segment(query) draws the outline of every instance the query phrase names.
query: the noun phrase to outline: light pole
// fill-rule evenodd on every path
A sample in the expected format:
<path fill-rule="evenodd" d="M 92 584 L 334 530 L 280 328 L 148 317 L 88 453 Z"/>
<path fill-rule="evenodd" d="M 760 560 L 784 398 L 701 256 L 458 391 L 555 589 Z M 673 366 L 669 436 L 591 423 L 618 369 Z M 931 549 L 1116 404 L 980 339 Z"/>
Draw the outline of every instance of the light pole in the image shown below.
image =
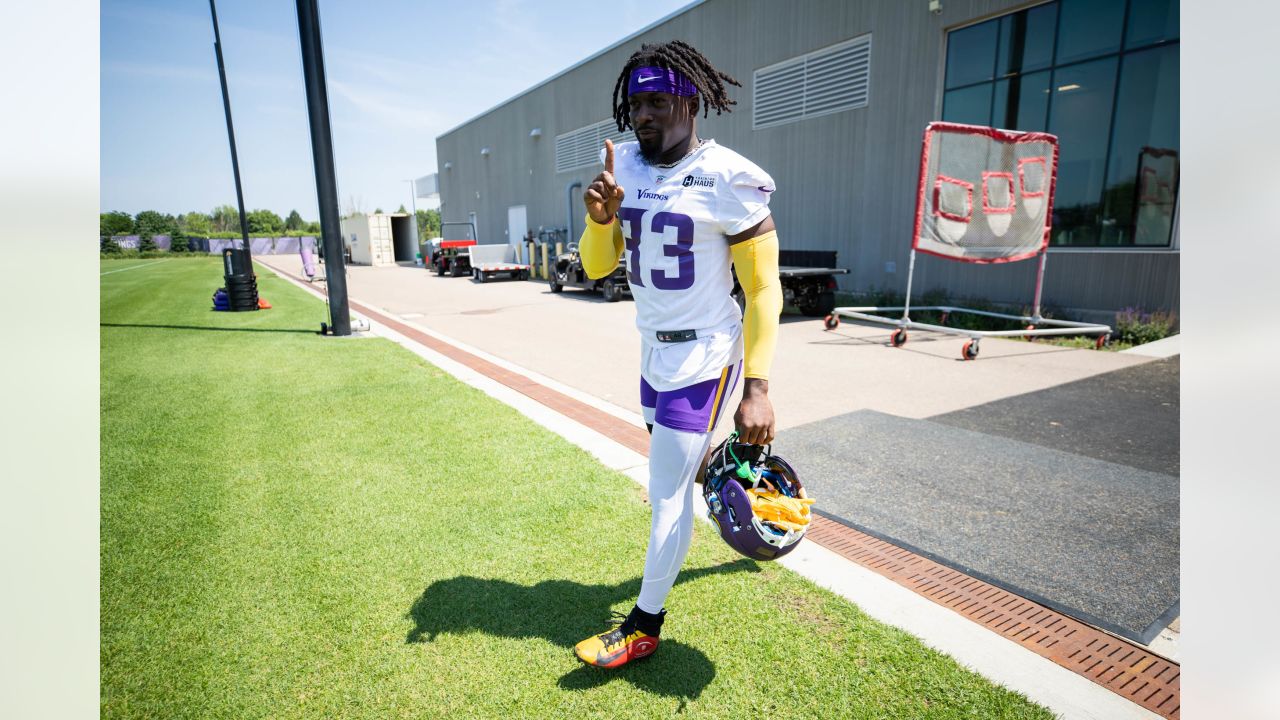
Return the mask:
<path fill-rule="evenodd" d="M 246 272 L 253 275 L 252 255 L 248 233 L 233 125 L 220 39 L 220 32 L 216 12 L 215 0 L 210 0 L 210 6 L 215 39 L 214 46 L 219 75 L 229 142 L 241 232 L 246 260 Z"/>
<path fill-rule="evenodd" d="M 329 299 L 330 327 L 334 336 L 350 336 L 351 328 L 339 215 L 335 172 L 319 16 L 316 0 L 296 0 L 301 50 L 317 192 L 325 257 L 327 294 Z"/>
<path fill-rule="evenodd" d="M 411 225 L 413 229 L 413 236 L 415 240 L 415 245 L 420 247 L 422 243 L 417 222 L 418 222 L 416 211 L 416 182 L 412 179 L 405 181 L 410 183 L 411 193 L 412 220 Z M 423 260 L 425 265 L 426 258 Z"/>

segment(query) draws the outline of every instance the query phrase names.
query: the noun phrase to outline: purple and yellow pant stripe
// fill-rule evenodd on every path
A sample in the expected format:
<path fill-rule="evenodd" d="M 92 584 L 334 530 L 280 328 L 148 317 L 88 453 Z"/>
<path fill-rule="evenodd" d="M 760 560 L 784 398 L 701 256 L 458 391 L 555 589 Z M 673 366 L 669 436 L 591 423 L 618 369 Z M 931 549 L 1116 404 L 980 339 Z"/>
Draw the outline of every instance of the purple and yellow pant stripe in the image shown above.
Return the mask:
<path fill-rule="evenodd" d="M 742 361 L 722 369 L 721 376 L 666 392 L 658 392 L 641 376 L 640 394 L 646 421 L 679 431 L 701 433 L 713 431 L 733 396 L 742 368 Z"/>

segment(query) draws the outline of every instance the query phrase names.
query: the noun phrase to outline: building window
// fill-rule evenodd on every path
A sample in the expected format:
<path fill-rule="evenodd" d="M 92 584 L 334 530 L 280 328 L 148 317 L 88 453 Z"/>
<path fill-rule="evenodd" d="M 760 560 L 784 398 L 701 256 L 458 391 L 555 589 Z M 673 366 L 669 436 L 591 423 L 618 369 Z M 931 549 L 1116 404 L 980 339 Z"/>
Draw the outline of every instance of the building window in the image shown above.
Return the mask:
<path fill-rule="evenodd" d="M 1060 153 L 1054 212 L 1052 244 L 1067 247 L 1170 246 L 1179 175 L 1179 0 L 1058 0 L 950 32 L 947 37 L 947 60 L 942 113 L 943 120 L 1027 131 L 1048 131 L 1060 137 Z"/>
<path fill-rule="evenodd" d="M 761 129 L 852 109 L 865 107 L 869 104 L 870 82 L 871 35 L 867 34 L 807 54 L 755 70 L 753 74 L 753 129 Z"/>

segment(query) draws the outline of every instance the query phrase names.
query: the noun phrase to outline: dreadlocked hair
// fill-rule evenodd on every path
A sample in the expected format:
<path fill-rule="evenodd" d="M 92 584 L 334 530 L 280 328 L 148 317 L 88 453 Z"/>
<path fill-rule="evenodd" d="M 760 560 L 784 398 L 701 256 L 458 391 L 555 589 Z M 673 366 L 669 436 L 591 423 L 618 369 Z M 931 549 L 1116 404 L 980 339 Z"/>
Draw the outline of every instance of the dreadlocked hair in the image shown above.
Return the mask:
<path fill-rule="evenodd" d="M 726 84 L 742 87 L 736 79 L 718 70 L 698 51 L 683 41 L 674 40 L 663 44 L 645 44 L 627 60 L 616 82 L 613 94 L 613 115 L 620 133 L 631 127 L 627 86 L 630 73 L 637 67 L 654 66 L 677 71 L 693 82 L 702 98 L 704 118 L 708 116 L 710 109 L 714 107 L 719 115 L 725 112 L 731 112 L 731 106 L 737 103 L 728 97 Z"/>

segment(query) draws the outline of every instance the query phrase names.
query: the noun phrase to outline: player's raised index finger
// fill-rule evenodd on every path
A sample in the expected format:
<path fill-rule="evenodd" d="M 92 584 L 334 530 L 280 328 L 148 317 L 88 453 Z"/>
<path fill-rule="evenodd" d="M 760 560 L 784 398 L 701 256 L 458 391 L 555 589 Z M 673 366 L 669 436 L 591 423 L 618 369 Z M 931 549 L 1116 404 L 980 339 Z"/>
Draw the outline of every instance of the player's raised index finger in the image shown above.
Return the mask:
<path fill-rule="evenodd" d="M 609 139 L 605 139 L 605 171 L 611 175 L 613 174 L 614 164 L 614 149 L 612 141 Z"/>

